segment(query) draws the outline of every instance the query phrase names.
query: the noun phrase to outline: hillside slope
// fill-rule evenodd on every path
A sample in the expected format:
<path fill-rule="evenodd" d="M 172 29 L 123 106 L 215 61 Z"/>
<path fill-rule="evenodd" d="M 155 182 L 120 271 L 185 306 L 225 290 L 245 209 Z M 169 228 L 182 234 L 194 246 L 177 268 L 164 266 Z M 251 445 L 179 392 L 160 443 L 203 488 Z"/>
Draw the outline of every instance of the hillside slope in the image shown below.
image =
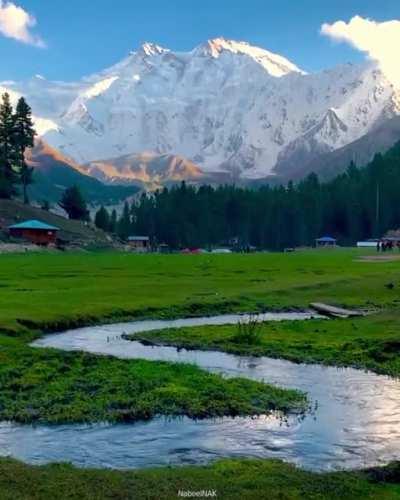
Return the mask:
<path fill-rule="evenodd" d="M 26 220 L 37 219 L 60 228 L 59 237 L 65 241 L 84 246 L 87 245 L 109 245 L 112 241 L 110 237 L 105 233 L 91 224 L 86 224 L 80 221 L 70 220 L 39 208 L 33 207 L 14 200 L 4 200 L 0 199 L 0 239 L 7 240 L 7 226 Z"/>
<path fill-rule="evenodd" d="M 35 168 L 34 177 L 35 182 L 29 188 L 29 195 L 31 199 L 40 201 L 44 199 L 54 203 L 59 201 L 65 188 L 69 187 L 75 184 L 79 186 L 84 195 L 85 199 L 90 203 L 96 205 L 101 204 L 112 205 L 122 201 L 136 193 L 139 188 L 134 186 L 114 186 L 106 185 L 81 171 L 80 167 L 77 163 L 61 154 L 61 153 L 47 144 L 43 140 L 38 140 L 34 148 L 27 153 L 27 163 Z"/>
<path fill-rule="evenodd" d="M 81 167 L 86 173 L 104 182 L 115 183 L 126 183 L 139 182 L 148 187 L 158 187 L 166 184 L 170 182 L 178 182 L 183 180 L 190 181 L 201 181 L 204 177 L 204 173 L 192 162 L 182 157 L 173 155 L 160 155 L 153 153 L 143 153 L 141 154 L 125 155 L 118 158 L 101 161 L 95 161 Z"/>

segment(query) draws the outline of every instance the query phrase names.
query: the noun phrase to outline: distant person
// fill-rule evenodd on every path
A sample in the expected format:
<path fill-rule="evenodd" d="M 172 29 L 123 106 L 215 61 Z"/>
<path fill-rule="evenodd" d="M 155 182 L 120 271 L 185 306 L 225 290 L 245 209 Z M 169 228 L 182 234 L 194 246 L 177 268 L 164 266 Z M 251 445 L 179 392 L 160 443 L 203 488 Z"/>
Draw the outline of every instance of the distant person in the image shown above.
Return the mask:
<path fill-rule="evenodd" d="M 381 247 L 382 243 L 379 239 L 377 242 L 376 248 L 377 252 L 380 252 L 381 251 Z"/>

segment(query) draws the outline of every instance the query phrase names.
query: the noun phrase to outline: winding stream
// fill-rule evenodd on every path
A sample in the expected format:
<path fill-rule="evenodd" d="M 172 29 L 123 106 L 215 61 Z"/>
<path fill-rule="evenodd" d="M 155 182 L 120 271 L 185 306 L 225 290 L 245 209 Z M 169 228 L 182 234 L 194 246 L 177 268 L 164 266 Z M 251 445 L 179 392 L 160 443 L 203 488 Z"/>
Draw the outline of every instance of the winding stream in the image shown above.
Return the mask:
<path fill-rule="evenodd" d="M 34 342 L 33 346 L 85 351 L 122 357 L 194 363 L 207 370 L 231 376 L 241 376 L 307 392 L 316 410 L 302 418 L 291 416 L 285 421 L 275 415 L 252 418 L 225 418 L 194 421 L 188 418 L 175 419 L 157 418 L 150 421 L 131 424 L 113 424 L 34 426 L 0 422 L 0 454 L 12 456 L 30 463 L 44 463 L 56 461 L 69 461 L 79 466 L 130 468 L 164 465 L 208 463 L 213 458 L 239 456 L 283 459 L 308 469 L 323 470 L 363 467 L 381 464 L 400 458 L 400 381 L 360 370 L 297 364 L 282 360 L 236 356 L 218 352 L 186 351 L 168 347 L 152 347 L 121 339 L 122 334 L 172 327 L 235 323 L 244 316 L 226 315 L 206 318 L 195 318 L 172 321 L 142 321 L 83 328 L 46 336 Z M 262 314 L 263 320 L 304 319 L 311 317 L 312 313 Z"/>

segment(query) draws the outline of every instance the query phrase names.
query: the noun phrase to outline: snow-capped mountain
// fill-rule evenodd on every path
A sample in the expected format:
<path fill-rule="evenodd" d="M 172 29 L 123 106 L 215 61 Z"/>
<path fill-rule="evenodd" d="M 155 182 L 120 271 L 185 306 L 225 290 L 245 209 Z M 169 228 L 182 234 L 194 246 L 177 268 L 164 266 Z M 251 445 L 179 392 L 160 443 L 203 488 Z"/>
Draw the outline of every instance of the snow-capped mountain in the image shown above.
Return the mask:
<path fill-rule="evenodd" d="M 245 43 L 218 38 L 207 42 L 189 52 L 174 52 L 148 42 L 113 67 L 74 83 L 51 82 L 38 75 L 27 82 L 5 82 L 1 85 L 16 95 L 24 94 L 33 109 L 39 132 L 44 140 L 80 164 L 91 164 L 106 159 L 109 167 L 113 159 L 149 151 L 159 155 L 180 155 L 196 165 L 204 172 L 224 172 L 243 178 L 258 178 L 290 170 L 291 166 L 345 146 L 365 135 L 386 120 L 400 113 L 400 95 L 373 62 L 356 65 L 348 64 L 318 73 L 308 74 L 283 57 Z M 93 175 L 104 175 L 104 169 L 93 169 Z"/>

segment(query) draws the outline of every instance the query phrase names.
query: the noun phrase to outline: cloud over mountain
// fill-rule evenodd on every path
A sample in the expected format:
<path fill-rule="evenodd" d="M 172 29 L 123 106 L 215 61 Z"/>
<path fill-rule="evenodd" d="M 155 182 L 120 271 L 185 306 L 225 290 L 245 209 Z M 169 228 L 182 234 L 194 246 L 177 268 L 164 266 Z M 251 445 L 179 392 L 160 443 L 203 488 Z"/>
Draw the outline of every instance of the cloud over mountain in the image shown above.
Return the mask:
<path fill-rule="evenodd" d="M 321 33 L 330 37 L 335 40 L 347 42 L 357 49 L 367 54 L 372 59 L 378 62 L 382 71 L 384 72 L 386 76 L 396 87 L 400 88 L 400 66 L 398 62 L 398 48 L 400 45 L 400 20 L 394 20 L 379 22 L 363 18 L 359 16 L 355 16 L 347 23 L 341 20 L 331 24 L 324 23 L 321 28 Z"/>
<path fill-rule="evenodd" d="M 45 44 L 43 40 L 39 36 L 32 33 L 30 30 L 36 26 L 36 18 L 21 7 L 11 2 L 0 0 L 0 33 L 6 37 L 14 39 L 23 43 L 43 48 Z"/>

